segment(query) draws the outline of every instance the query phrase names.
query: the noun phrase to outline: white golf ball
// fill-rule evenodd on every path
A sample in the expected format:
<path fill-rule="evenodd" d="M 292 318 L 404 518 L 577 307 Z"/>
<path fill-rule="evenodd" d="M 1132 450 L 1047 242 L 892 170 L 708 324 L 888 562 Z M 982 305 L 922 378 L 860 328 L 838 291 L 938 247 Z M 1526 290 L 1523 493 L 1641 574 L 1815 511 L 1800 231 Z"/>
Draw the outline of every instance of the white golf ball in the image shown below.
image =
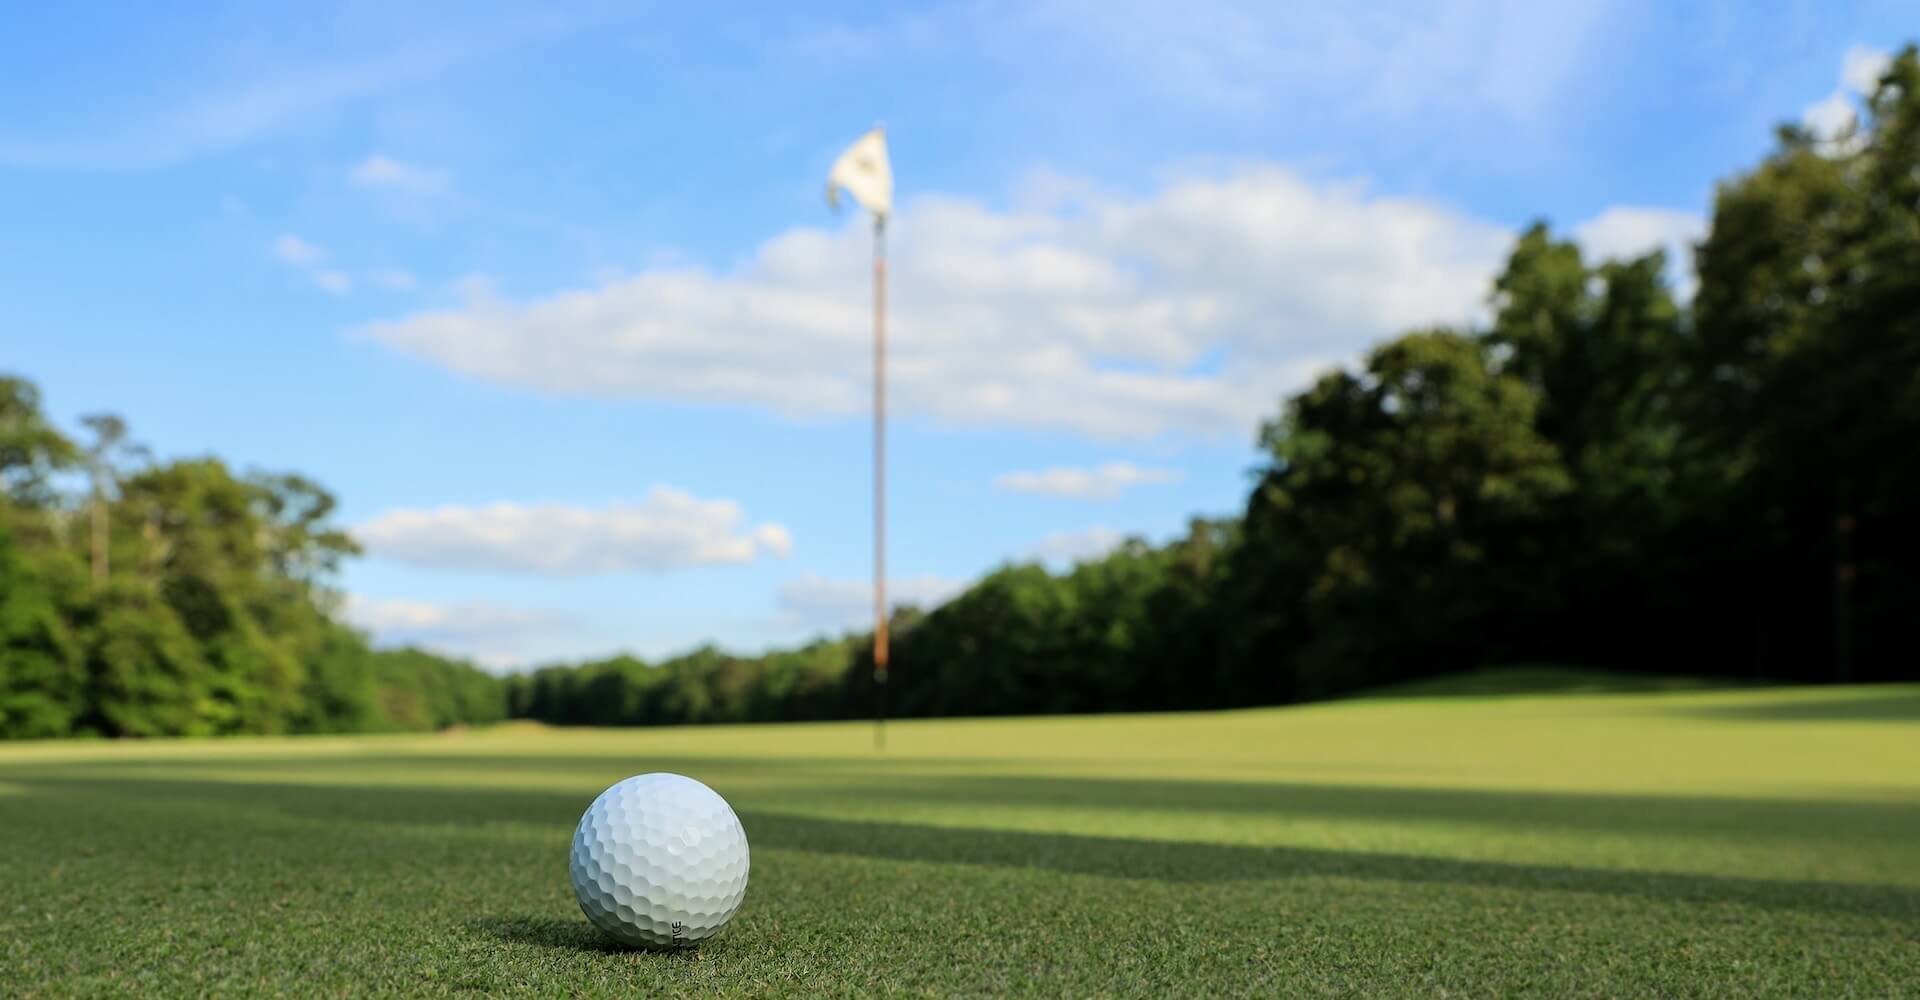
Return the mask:
<path fill-rule="evenodd" d="M 734 916 L 743 899 L 749 871 L 749 850 L 744 830 L 728 803 L 704 783 L 672 773 L 648 773 L 624 779 L 604 791 L 587 809 L 576 830 L 570 854 L 570 878 L 581 909 L 593 924 L 623 944 L 655 947 L 684 947 L 714 935 Z"/>

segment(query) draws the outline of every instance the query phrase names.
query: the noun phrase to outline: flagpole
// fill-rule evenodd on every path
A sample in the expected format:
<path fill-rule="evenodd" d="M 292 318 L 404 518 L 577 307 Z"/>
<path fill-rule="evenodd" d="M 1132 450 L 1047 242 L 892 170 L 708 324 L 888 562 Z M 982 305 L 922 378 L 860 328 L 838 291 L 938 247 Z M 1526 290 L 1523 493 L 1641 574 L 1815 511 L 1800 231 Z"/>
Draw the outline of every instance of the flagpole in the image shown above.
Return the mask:
<path fill-rule="evenodd" d="M 887 217 L 877 214 L 874 218 L 874 750 L 887 750 L 887 655 L 891 653 L 887 639 Z"/>
<path fill-rule="evenodd" d="M 828 173 L 827 200 L 831 207 L 839 208 L 839 191 L 848 191 L 873 218 L 874 392 L 873 438 L 874 558 L 873 592 L 874 732 L 876 752 L 885 748 L 886 693 L 890 648 L 886 593 L 885 474 L 886 352 L 886 221 L 892 210 L 892 182 L 884 135 L 884 125 L 877 125 L 839 156 Z"/>
<path fill-rule="evenodd" d="M 874 406 L 874 539 L 874 602 L 875 624 L 873 653 L 875 668 L 875 744 L 877 751 L 885 748 L 886 691 L 890 649 L 886 609 L 885 508 L 885 308 L 886 300 L 885 215 L 874 216 Z"/>

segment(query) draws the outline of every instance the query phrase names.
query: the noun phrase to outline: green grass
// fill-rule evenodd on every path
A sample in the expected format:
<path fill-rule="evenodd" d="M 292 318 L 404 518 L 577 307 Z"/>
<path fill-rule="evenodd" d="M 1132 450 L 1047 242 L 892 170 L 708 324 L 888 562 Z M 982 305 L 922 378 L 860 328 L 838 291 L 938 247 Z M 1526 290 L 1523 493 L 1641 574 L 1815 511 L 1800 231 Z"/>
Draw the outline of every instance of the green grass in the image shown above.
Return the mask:
<path fill-rule="evenodd" d="M 1372 689 L 1356 697 L 1372 699 L 1422 697 L 1486 697 L 1504 695 L 1653 693 L 1723 689 L 1746 686 L 1731 680 L 1663 675 L 1631 674 L 1612 671 L 1542 665 L 1491 668 Z"/>
<path fill-rule="evenodd" d="M 36 744 L 0 748 L 0 994 L 167 996 L 378 993 L 1168 995 L 1882 996 L 1920 993 L 1920 686 L 1368 701 L 1229 713 L 895 724 L 880 755 L 866 726 L 840 724 L 625 731 L 556 731 L 522 725 L 429 737 L 325 738 L 146 744 Z M 733 926 L 698 950 L 668 955 L 605 946 L 576 910 L 565 877 L 565 848 L 580 811 L 609 782 L 650 769 L 692 774 L 723 792 L 742 816 L 754 849 L 748 900 Z"/>

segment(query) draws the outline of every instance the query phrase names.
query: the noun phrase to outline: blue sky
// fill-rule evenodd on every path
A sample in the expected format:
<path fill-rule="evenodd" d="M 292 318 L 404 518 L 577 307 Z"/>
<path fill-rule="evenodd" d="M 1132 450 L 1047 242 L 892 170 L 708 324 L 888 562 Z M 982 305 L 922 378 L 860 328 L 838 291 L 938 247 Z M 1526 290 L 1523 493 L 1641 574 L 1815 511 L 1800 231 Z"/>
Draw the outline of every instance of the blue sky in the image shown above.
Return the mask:
<path fill-rule="evenodd" d="M 653 6 L 346 3 L 332 6 L 44 4 L 13 14 L 0 50 L 0 368 L 35 379 L 59 420 L 111 408 L 161 456 L 215 453 L 243 468 L 298 469 L 326 483 L 368 550 L 340 579 L 353 617 L 387 641 L 419 641 L 503 668 L 625 649 L 657 657 L 709 640 L 749 651 L 860 623 L 870 571 L 866 235 L 857 217 L 830 214 L 821 193 L 833 157 L 875 122 L 887 123 L 896 184 L 890 573 L 908 599 L 933 600 L 1008 558 L 1073 559 L 1129 534 L 1166 538 L 1192 514 L 1228 514 L 1243 502 L 1256 423 L 1314 373 L 1405 327 L 1473 319 L 1512 232 L 1541 216 L 1605 254 L 1679 245 L 1698 235 L 1715 182 L 1762 156 L 1779 121 L 1832 122 L 1881 53 L 1908 41 L 1899 3 L 1440 2 L 1319 5 L 1046 1 L 1017 3 Z"/>

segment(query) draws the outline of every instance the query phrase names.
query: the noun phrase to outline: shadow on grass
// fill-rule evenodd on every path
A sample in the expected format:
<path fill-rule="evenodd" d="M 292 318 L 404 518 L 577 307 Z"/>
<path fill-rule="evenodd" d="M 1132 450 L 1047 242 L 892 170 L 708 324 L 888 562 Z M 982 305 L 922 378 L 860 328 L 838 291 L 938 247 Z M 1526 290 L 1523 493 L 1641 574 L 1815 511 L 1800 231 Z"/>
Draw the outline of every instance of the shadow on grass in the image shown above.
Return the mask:
<path fill-rule="evenodd" d="M 879 780 L 866 785 L 832 784 L 750 800 L 802 810 L 808 801 L 868 799 L 897 804 L 1012 809 L 1213 814 L 1275 819 L 1370 821 L 1393 824 L 1441 824 L 1535 832 L 1557 831 L 1638 836 L 1797 839 L 1833 848 L 1856 844 L 1908 843 L 1920 837 L 1920 802 L 1513 791 L 1286 782 L 1237 782 L 967 775 L 920 781 Z"/>
<path fill-rule="evenodd" d="M 988 831 L 752 813 L 743 819 L 755 844 L 800 852 L 892 860 L 1042 869 L 1069 874 L 1189 882 L 1331 878 L 1500 889 L 1587 893 L 1678 903 L 1739 904 L 1774 910 L 1797 910 L 1920 920 L 1920 889 L 1802 880 L 1780 880 L 1470 860 L 1310 848 L 1238 846 L 1009 831 Z"/>
<path fill-rule="evenodd" d="M 926 806 L 992 814 L 982 825 L 1021 811 L 1160 815 L 1177 822 L 1182 815 L 1244 817 L 1251 820 L 1372 822 L 1519 831 L 1805 843 L 1820 850 L 1873 849 L 1920 842 L 1920 801 L 1773 798 L 1516 791 L 1289 782 L 1213 781 L 1002 774 L 930 774 L 869 760 L 864 772 L 841 764 L 822 769 L 783 763 L 759 767 L 734 759 L 654 757 L 642 767 L 690 774 L 724 791 L 739 809 L 771 814 L 822 814 L 845 808 L 867 812 L 873 806 Z M 475 759 L 472 787 L 434 785 L 446 776 L 436 767 L 424 768 L 420 783 L 388 784 L 404 775 L 403 758 L 335 763 L 327 784 L 305 785 L 276 780 L 270 772 L 255 780 L 210 781 L 190 775 L 172 778 L 162 763 L 139 769 L 141 777 L 90 765 L 17 771 L 12 777 L 99 787 L 118 786 L 147 799 L 251 802 L 262 789 L 306 789 L 301 801 L 325 802 L 324 818 L 382 823 L 515 823 L 572 825 L 593 798 L 593 783 L 567 790 L 487 787 L 485 779 L 501 780 L 529 762 L 512 758 Z M 636 762 L 620 757 L 569 757 L 569 775 L 630 774 Z M 429 813 L 415 819 L 415 801 L 434 803 Z"/>
<path fill-rule="evenodd" d="M 466 926 L 471 930 L 505 943 L 531 945 L 543 948 L 573 952 L 608 954 L 643 953 L 638 949 L 629 948 L 611 940 L 587 923 L 584 918 L 564 919 L 550 917 L 498 916 L 470 920 Z"/>
<path fill-rule="evenodd" d="M 1772 910 L 1825 912 L 1920 921 L 1920 890 L 1898 886 L 1640 871 L 1311 848 L 1266 847 L 954 827 L 807 816 L 743 800 L 740 812 L 755 850 L 886 861 L 967 865 L 1179 883 L 1214 883 L 1322 878 L 1476 888 L 1586 893 L 1686 904 L 1735 904 Z M 394 825 L 446 828 L 468 834 L 493 823 L 540 827 L 559 837 L 569 833 L 590 796 L 545 790 L 253 784 L 195 781 L 49 778 L 25 783 L 36 809 L 69 813 L 61 828 L 87 829 L 89 816 L 148 817 L 174 828 L 260 829 L 252 841 L 264 851 L 295 851 L 284 827 L 288 817 L 329 839 L 366 842 L 373 857 Z M 1832 803 L 1773 802 L 1770 808 L 1808 810 L 1796 834 L 1841 851 L 1863 817 L 1820 812 Z M 494 935 L 551 947 L 586 947 L 594 943 L 583 925 L 566 928 L 530 917 L 490 923 Z M 1916 806 L 1886 805 L 1872 842 L 1920 829 Z M 1568 813 L 1632 809 L 1614 796 L 1559 796 Z M 1449 793 L 1423 789 L 1400 802 L 1399 816 L 1415 819 Z M 1152 810 L 1159 804 L 1126 782 L 1096 782 L 1101 794 L 1128 796 L 1136 809 Z M 1388 819 L 1394 789 L 1369 789 L 1370 811 Z M 1467 801 L 1452 808 L 1464 814 L 1493 800 L 1493 793 L 1462 792 Z M 1714 823 L 1729 843 L 1740 835 L 1730 819 Z M 1682 801 L 1677 804 L 1711 812 L 1729 803 Z M 875 789 L 870 801 L 886 801 L 885 789 Z M 1501 825 L 1525 832 L 1525 821 Z"/>
<path fill-rule="evenodd" d="M 639 771 L 666 770 L 690 775 L 717 787 L 740 808 L 768 813 L 823 813 L 845 806 L 929 806 L 993 812 L 1028 810 L 1230 816 L 1254 819 L 1361 821 L 1638 836 L 1797 840 L 1832 850 L 1920 842 L 1920 801 L 1766 798 L 1465 789 L 1309 782 L 1189 780 L 929 771 L 913 760 L 795 761 L 653 756 L 641 759 L 617 756 L 460 758 L 451 770 L 438 759 L 375 756 L 319 762 L 293 770 L 323 776 L 327 783 L 309 786 L 286 782 L 282 761 L 261 762 L 258 780 L 243 777 L 254 765 L 221 763 L 230 780 L 210 781 L 190 773 L 169 777 L 179 765 L 154 761 L 133 769 L 121 764 L 37 765 L 8 773 L 8 779 L 124 785 L 144 796 L 249 800 L 262 788 L 304 788 L 330 802 L 328 816 L 381 822 L 409 822 L 403 803 L 422 795 L 438 796 L 437 821 L 573 823 L 592 800 L 595 786 Z M 523 770 L 567 775 L 570 790 L 488 786 Z"/>
<path fill-rule="evenodd" d="M 467 929 L 507 944 L 529 945 L 545 949 L 585 954 L 644 956 L 647 960 L 666 961 L 693 961 L 701 948 L 652 949 L 629 946 L 613 941 L 593 927 L 581 916 L 568 919 L 545 916 L 494 916 L 468 921 Z"/>
<path fill-rule="evenodd" d="M 1843 697 L 1809 698 L 1799 700 L 1717 706 L 1703 706 L 1686 709 L 1684 713 L 1693 717 L 1761 721 L 1910 722 L 1920 721 L 1920 692 L 1914 692 L 1910 686 L 1903 686 L 1898 690 L 1885 693 Z"/>

